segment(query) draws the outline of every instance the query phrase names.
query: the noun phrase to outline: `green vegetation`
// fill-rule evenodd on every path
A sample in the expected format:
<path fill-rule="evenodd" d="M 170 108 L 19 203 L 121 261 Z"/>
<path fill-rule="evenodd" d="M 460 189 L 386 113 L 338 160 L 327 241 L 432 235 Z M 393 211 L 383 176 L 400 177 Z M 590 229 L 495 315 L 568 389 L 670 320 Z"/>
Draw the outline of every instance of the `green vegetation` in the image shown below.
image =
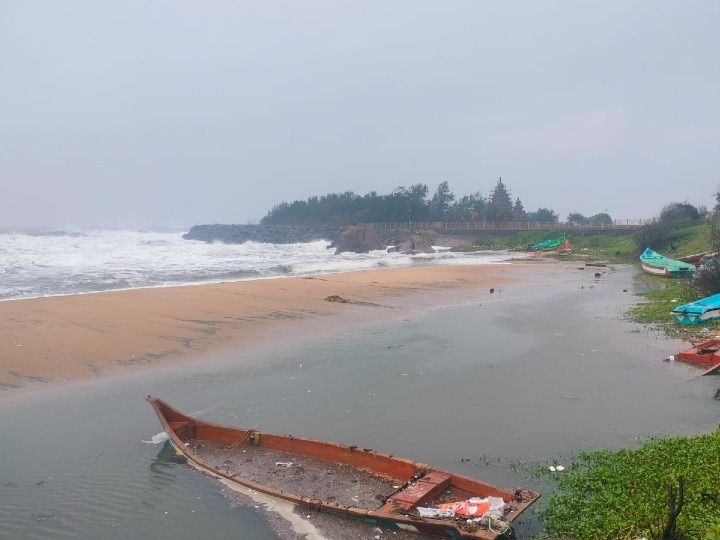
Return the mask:
<path fill-rule="evenodd" d="M 674 308 L 680 305 L 698 300 L 708 295 L 701 291 L 687 279 L 670 279 L 665 277 L 642 274 L 637 279 L 647 285 L 647 291 L 643 294 L 645 301 L 637 304 L 630 309 L 627 314 L 629 319 L 639 323 L 651 325 L 657 328 L 669 337 L 683 338 L 689 341 L 693 341 L 700 338 L 702 328 L 707 328 L 716 334 L 720 332 L 720 321 L 708 321 L 701 326 L 686 326 L 675 323 L 671 315 Z"/>
<path fill-rule="evenodd" d="M 392 193 L 384 195 L 372 192 L 362 196 L 350 191 L 311 197 L 304 201 L 298 200 L 291 203 L 283 202 L 273 207 L 261 221 L 262 225 L 311 225 L 320 224 L 343 225 L 356 225 L 365 223 L 412 222 L 470 222 L 487 221 L 491 222 L 528 221 L 548 223 L 558 223 L 559 217 L 552 209 L 540 208 L 534 212 L 526 212 L 519 198 L 513 200 L 501 177 L 490 195 L 486 197 L 477 192 L 456 198 L 446 180 L 440 183 L 435 193 L 430 198 L 428 186 L 424 184 L 397 187 Z M 597 214 L 610 220 L 608 214 Z"/>
<path fill-rule="evenodd" d="M 692 287 L 690 282 L 685 279 L 671 279 L 659 276 L 654 276 L 643 274 L 636 279 L 648 285 L 648 290 L 644 295 L 647 301 L 637 305 L 630 310 L 629 314 L 631 319 L 637 322 L 648 324 L 661 324 L 670 320 L 670 314 L 675 307 L 698 299 L 697 293 Z M 671 323 L 670 327 L 674 327 L 676 323 Z"/>
<path fill-rule="evenodd" d="M 573 254 L 561 256 L 563 260 L 585 261 L 590 260 L 603 260 L 613 263 L 619 263 L 633 264 L 638 262 L 638 250 L 631 234 L 615 234 L 611 232 L 604 234 L 587 235 L 582 231 L 575 232 L 569 229 L 567 237 L 573 246 Z M 547 231 L 535 230 L 531 231 L 524 231 L 515 235 L 496 239 L 492 241 L 483 240 L 475 245 L 476 249 L 482 243 L 491 243 L 497 249 L 525 250 L 528 246 L 549 238 L 556 238 L 564 231 L 560 230 Z"/>
<path fill-rule="evenodd" d="M 643 537 L 653 540 L 662 538 L 720 540 L 720 486 L 717 482 L 717 472 L 720 467 L 720 429 L 711 434 L 691 437 L 653 438 L 636 450 L 594 450 L 581 453 L 576 460 L 562 475 L 554 475 L 559 489 L 540 513 L 549 534 L 557 540 L 632 539 Z M 670 488 L 676 493 L 675 505 L 680 507 L 674 534 L 666 534 L 670 519 Z M 684 500 L 682 506 L 677 496 L 679 479 L 683 479 Z"/>
<path fill-rule="evenodd" d="M 580 213 L 574 212 L 569 214 L 567 218 L 567 222 L 573 224 L 580 225 L 590 223 L 598 223 L 608 225 L 612 225 L 613 221 L 609 214 L 605 213 L 600 213 L 590 217 L 586 217 Z"/>
<path fill-rule="evenodd" d="M 700 330 L 696 327 L 688 327 L 677 325 L 669 315 L 675 307 L 720 292 L 720 279 L 712 279 L 715 272 L 711 271 L 703 274 L 703 279 L 695 282 L 685 279 L 671 279 L 643 274 L 637 279 L 647 284 L 647 291 L 644 295 L 646 301 L 634 306 L 628 313 L 630 319 L 641 323 L 655 325 L 670 336 L 690 338 Z M 711 251 L 713 247 L 711 226 L 708 222 L 702 223 L 686 222 L 685 226 L 678 226 L 667 230 L 666 242 L 674 247 L 673 257 L 678 258 L 689 255 Z M 720 331 L 720 322 L 712 321 L 702 326 Z M 636 233 L 635 238 L 636 242 L 645 237 Z"/>
<path fill-rule="evenodd" d="M 573 244 L 573 257 L 578 260 L 588 259 L 595 260 L 599 259 L 606 260 L 611 263 L 624 263 L 637 262 L 637 249 L 631 235 L 614 236 L 606 235 L 598 235 L 596 236 L 588 236 L 574 237 L 570 240 Z"/>
<path fill-rule="evenodd" d="M 713 249 L 711 237 L 711 228 L 709 223 L 702 223 L 700 224 L 694 224 L 675 230 L 672 236 L 672 241 L 677 250 L 678 256 L 684 256 L 709 251 Z"/>

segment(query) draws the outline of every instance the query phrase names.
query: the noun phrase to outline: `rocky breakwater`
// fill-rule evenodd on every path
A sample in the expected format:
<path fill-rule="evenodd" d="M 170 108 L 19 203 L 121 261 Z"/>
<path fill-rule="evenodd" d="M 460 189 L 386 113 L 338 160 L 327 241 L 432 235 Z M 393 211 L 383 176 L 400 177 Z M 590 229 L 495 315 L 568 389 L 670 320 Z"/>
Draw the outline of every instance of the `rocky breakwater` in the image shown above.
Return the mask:
<path fill-rule="evenodd" d="M 386 229 L 378 229 L 353 226 L 305 225 L 230 225 L 215 224 L 194 226 L 182 238 L 207 242 L 221 242 L 231 244 L 241 244 L 248 241 L 278 244 L 301 243 L 322 240 L 330 242 L 329 246 L 336 249 L 335 254 L 349 251 L 359 253 L 383 249 L 411 254 L 420 253 L 433 253 L 434 251 L 427 239 L 415 234 L 408 236 L 408 232 Z"/>
<path fill-rule="evenodd" d="M 344 227 L 321 225 L 240 225 L 209 224 L 211 225 L 195 225 L 182 238 L 189 240 L 197 240 L 207 242 L 221 242 L 231 244 L 240 244 L 250 241 L 262 243 L 284 244 L 297 243 L 302 243 L 320 240 L 334 242 L 345 229 Z"/>

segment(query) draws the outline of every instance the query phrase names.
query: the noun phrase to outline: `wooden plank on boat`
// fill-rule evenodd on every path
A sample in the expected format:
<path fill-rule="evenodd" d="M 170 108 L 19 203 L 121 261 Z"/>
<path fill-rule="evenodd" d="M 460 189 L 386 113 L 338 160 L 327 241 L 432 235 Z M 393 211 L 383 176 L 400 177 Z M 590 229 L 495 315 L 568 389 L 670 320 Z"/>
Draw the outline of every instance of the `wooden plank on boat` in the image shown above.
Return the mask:
<path fill-rule="evenodd" d="M 431 471 L 419 480 L 410 484 L 401 491 L 394 495 L 389 499 L 387 504 L 390 508 L 395 507 L 404 510 L 409 510 L 424 502 L 435 494 L 447 488 L 450 484 L 451 476 L 439 471 Z"/>

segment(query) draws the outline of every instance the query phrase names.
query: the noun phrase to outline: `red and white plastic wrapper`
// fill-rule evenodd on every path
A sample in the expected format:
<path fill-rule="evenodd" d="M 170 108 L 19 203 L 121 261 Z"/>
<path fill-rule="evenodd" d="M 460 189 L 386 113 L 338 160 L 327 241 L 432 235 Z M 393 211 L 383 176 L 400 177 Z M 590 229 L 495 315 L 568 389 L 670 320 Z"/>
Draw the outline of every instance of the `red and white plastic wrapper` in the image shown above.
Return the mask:
<path fill-rule="evenodd" d="M 473 518 L 480 517 L 489 511 L 498 511 L 502 509 L 505 503 L 503 499 L 499 497 L 493 497 L 479 498 L 475 497 L 468 500 L 449 503 L 438 504 L 436 508 L 427 508 L 417 507 L 421 517 L 436 518 L 460 516 Z"/>
<path fill-rule="evenodd" d="M 438 508 L 442 510 L 453 510 L 456 515 L 467 517 L 479 517 L 489 510 L 489 501 L 483 499 L 475 502 L 471 498 L 470 500 L 451 503 L 438 504 Z"/>

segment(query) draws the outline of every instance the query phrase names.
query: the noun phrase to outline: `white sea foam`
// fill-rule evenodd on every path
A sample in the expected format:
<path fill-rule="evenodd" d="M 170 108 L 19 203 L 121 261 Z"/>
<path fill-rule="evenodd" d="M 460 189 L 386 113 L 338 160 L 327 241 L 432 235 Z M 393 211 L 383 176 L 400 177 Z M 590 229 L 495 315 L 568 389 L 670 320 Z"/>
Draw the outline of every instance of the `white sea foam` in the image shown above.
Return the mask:
<path fill-rule="evenodd" d="M 364 254 L 344 253 L 336 256 L 326 241 L 291 244 L 266 244 L 255 242 L 239 244 L 209 243 L 182 239 L 187 229 L 156 231 L 100 230 L 80 230 L 74 228 L 70 231 L 28 232 L 0 232 L 0 300 L 85 293 L 112 290 L 325 274 L 379 268 L 387 268 L 437 264 L 490 264 L 508 260 L 512 256 L 505 252 L 452 253 L 446 250 L 432 254 L 408 255 L 380 250 Z"/>
<path fill-rule="evenodd" d="M 142 440 L 143 443 L 156 445 L 161 444 L 168 440 L 169 438 L 165 431 L 156 434 L 149 439 L 151 440 Z"/>

